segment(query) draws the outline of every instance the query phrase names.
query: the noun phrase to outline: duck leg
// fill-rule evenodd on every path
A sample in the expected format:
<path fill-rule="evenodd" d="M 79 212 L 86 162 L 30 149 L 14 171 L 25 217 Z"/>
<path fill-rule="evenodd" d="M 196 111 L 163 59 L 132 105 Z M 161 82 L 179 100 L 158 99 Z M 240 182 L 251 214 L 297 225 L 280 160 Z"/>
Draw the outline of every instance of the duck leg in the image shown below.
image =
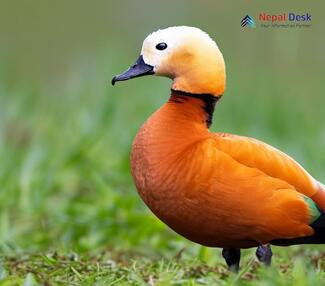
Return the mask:
<path fill-rule="evenodd" d="M 266 245 L 261 245 L 257 247 L 256 251 L 256 255 L 259 261 L 263 263 L 267 266 L 271 266 L 272 254 L 271 246 L 268 244 L 264 244 Z"/>
<path fill-rule="evenodd" d="M 226 262 L 230 271 L 234 272 L 238 272 L 239 271 L 240 255 L 241 257 L 240 250 L 241 249 L 231 248 L 223 248 L 222 253 L 222 255 Z"/>

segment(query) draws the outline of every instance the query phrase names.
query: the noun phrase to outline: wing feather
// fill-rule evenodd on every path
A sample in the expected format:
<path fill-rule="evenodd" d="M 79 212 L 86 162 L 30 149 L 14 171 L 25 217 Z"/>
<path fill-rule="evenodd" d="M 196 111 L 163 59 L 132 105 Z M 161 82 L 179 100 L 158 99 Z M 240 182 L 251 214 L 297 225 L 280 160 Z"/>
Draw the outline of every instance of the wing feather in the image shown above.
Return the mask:
<path fill-rule="evenodd" d="M 272 177 L 280 179 L 285 181 L 291 185 L 299 192 L 309 197 L 311 197 L 316 194 L 320 187 L 319 183 L 298 163 L 289 156 L 275 148 L 267 144 L 255 139 L 246 137 L 222 133 L 215 133 L 214 136 L 219 150 L 226 153 L 234 159 L 247 167 L 256 168 L 260 170 L 264 173 Z"/>

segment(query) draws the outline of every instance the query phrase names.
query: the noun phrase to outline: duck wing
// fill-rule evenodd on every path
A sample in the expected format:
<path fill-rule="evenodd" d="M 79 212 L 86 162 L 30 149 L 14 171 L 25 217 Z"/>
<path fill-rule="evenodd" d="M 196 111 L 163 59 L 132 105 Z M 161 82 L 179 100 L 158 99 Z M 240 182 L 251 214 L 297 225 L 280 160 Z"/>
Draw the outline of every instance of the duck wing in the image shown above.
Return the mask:
<path fill-rule="evenodd" d="M 251 138 L 229 134 L 221 133 L 215 133 L 214 137 L 217 149 L 230 157 L 242 166 L 255 169 L 258 172 L 262 172 L 271 180 L 280 180 L 286 183 L 290 186 L 287 190 L 278 190 L 275 183 L 273 192 L 278 197 L 277 202 L 279 199 L 284 200 L 288 203 L 287 210 L 288 218 L 293 213 L 298 213 L 302 214 L 306 211 L 304 207 L 297 205 L 297 198 L 302 197 L 308 207 L 310 219 L 308 224 L 312 227 L 314 231 L 313 235 L 302 237 L 299 234 L 298 238 L 288 238 L 274 240 L 274 244 L 283 245 L 288 245 L 306 243 L 325 243 L 325 217 L 324 213 L 325 205 L 325 197 L 324 186 L 313 178 L 302 166 L 289 156 L 275 148 L 261 141 Z M 301 221 L 301 226 L 307 222 Z M 272 216 L 272 212 L 267 215 Z M 279 220 L 279 225 L 282 224 Z M 294 201 L 296 205 L 294 208 Z M 289 198 L 289 192 L 291 197 Z"/>
<path fill-rule="evenodd" d="M 312 197 L 320 190 L 322 190 L 322 185 L 318 182 L 298 163 L 288 155 L 273 147 L 256 139 L 224 133 L 214 133 L 214 137 L 217 144 L 217 148 L 231 157 L 238 162 L 248 167 L 255 168 L 272 177 L 280 179 L 285 181 L 291 185 L 300 193 L 304 194 L 305 196 Z"/>

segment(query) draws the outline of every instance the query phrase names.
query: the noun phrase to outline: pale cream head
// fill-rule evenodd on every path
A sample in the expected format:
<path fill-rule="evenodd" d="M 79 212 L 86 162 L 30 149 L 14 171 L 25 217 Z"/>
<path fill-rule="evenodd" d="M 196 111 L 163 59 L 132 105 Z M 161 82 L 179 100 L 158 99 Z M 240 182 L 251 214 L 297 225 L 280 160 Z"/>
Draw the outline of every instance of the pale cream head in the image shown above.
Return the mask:
<path fill-rule="evenodd" d="M 219 96 L 223 94 L 225 89 L 225 65 L 223 57 L 216 43 L 210 38 L 208 34 L 197 28 L 184 26 L 176 26 L 156 31 L 148 36 L 143 43 L 141 54 L 145 63 L 153 67 L 155 75 L 165 76 L 173 79 L 172 89 L 193 93 L 207 93 Z"/>

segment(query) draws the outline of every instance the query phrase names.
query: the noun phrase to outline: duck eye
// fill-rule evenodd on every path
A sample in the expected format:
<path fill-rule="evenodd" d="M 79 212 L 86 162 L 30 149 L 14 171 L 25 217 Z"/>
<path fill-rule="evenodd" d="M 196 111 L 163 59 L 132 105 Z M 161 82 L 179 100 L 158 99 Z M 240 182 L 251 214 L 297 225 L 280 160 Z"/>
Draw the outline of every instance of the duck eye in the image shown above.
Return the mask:
<path fill-rule="evenodd" d="M 156 45 L 156 49 L 161 50 L 165 50 L 167 48 L 167 44 L 163 42 L 161 43 L 160 43 Z"/>

